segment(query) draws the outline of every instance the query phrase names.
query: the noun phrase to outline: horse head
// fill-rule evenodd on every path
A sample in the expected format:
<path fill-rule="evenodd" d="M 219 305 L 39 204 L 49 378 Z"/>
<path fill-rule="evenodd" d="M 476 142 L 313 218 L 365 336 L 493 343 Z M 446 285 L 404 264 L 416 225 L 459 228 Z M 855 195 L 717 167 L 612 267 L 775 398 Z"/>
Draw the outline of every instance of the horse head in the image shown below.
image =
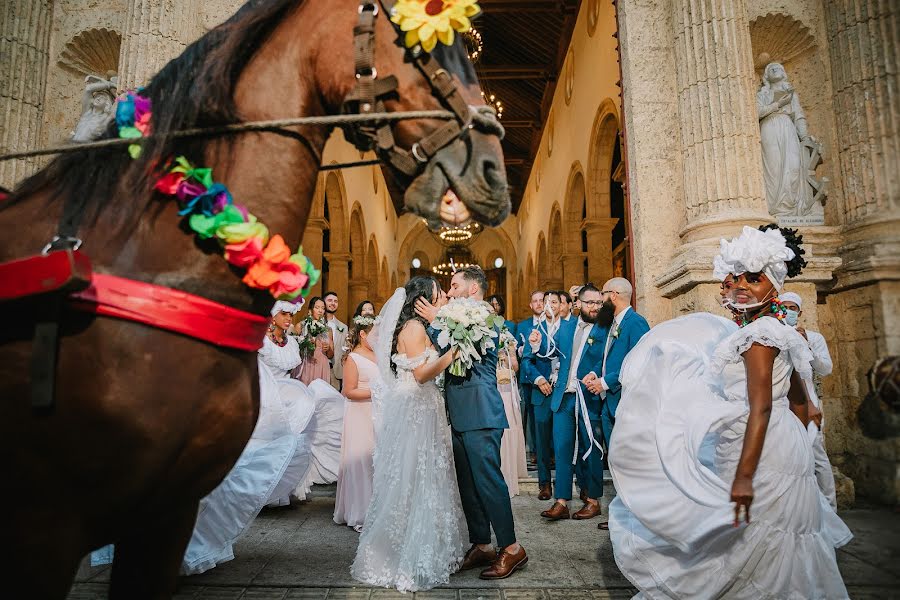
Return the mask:
<path fill-rule="evenodd" d="M 461 38 L 457 34 L 452 45 L 437 44 L 430 53 L 417 46 L 408 49 L 403 42 L 404 35 L 391 20 L 388 12 L 394 3 L 386 0 L 344 0 L 328 4 L 334 27 L 326 26 L 316 65 L 317 82 L 329 109 L 363 113 L 388 111 L 449 110 L 456 116 L 454 120 L 418 119 L 345 127 L 345 136 L 361 150 L 375 150 L 386 166 L 385 174 L 392 191 L 402 191 L 406 209 L 424 218 L 433 229 L 452 218 L 441 211 L 443 200 L 451 190 L 460 201 L 454 207 L 454 224 L 474 219 L 488 225 L 498 225 L 508 216 L 511 207 L 501 144 L 503 129 L 492 109 L 484 104 L 478 80 Z"/>

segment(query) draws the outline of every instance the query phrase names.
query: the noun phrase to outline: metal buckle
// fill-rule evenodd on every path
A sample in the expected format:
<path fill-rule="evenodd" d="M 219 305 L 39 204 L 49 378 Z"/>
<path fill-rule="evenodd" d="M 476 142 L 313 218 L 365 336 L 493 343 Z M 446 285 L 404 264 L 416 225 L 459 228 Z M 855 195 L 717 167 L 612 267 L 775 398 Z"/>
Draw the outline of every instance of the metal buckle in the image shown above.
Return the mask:
<path fill-rule="evenodd" d="M 377 69 L 373 66 L 374 67 L 363 68 L 364 73 L 356 72 L 355 76 L 357 80 L 361 79 L 363 77 L 368 77 L 374 80 L 377 78 Z M 366 70 L 369 73 L 365 73 Z"/>
<path fill-rule="evenodd" d="M 74 251 L 78 250 L 81 246 L 83 242 L 80 238 L 78 238 L 67 236 L 62 237 L 57 235 L 52 238 L 51 241 L 44 246 L 41 251 L 41 255 L 46 256 L 55 248 L 58 242 L 63 242 L 62 247 L 57 249 L 68 249 Z M 64 247 L 68 244 L 68 248 Z"/>
<path fill-rule="evenodd" d="M 418 142 L 413 144 L 411 149 L 411 153 L 418 162 L 423 163 L 428 163 L 428 157 L 423 157 L 419 155 L 419 147 L 420 147 Z"/>
<path fill-rule="evenodd" d="M 365 3 L 361 3 L 358 7 L 358 14 L 362 14 L 366 10 L 371 10 L 373 18 L 377 16 L 379 12 L 379 8 L 377 2 L 369 2 Z"/>

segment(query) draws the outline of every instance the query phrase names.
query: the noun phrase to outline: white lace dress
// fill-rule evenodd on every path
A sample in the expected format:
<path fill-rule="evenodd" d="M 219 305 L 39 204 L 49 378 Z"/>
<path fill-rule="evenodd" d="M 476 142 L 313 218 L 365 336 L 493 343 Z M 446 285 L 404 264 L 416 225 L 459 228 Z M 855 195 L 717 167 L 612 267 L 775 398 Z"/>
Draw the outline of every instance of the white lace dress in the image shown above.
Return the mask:
<path fill-rule="evenodd" d="M 642 591 L 637 598 L 819 599 L 848 598 L 836 561 L 835 550 L 853 537 L 819 490 L 814 473 L 813 449 L 805 427 L 789 408 L 787 397 L 792 371 L 808 377 L 811 357 L 806 341 L 793 329 L 765 316 L 741 329 L 723 318 L 697 313 L 658 325 L 629 353 L 621 372 L 623 392 L 610 445 L 609 462 L 618 495 L 610 505 L 610 532 L 616 560 L 623 573 Z M 746 375 L 742 355 L 754 342 L 780 350 L 773 367 L 773 404 L 760 461 L 753 479 L 754 499 L 750 510 L 751 522 L 733 529 L 734 509 L 729 494 L 742 448 L 749 411 Z"/>
<path fill-rule="evenodd" d="M 468 534 L 457 485 L 450 432 L 442 395 L 433 380 L 419 386 L 411 370 L 439 356 L 429 348 L 422 356 L 410 359 L 403 354 L 394 355 L 392 359 L 397 368 L 397 386 L 380 398 L 382 416 L 376 436 L 373 495 L 367 511 L 358 549 L 351 571 L 352 577 L 364 583 L 407 591 L 426 590 L 448 582 L 451 574 L 457 571 L 467 547 Z"/>

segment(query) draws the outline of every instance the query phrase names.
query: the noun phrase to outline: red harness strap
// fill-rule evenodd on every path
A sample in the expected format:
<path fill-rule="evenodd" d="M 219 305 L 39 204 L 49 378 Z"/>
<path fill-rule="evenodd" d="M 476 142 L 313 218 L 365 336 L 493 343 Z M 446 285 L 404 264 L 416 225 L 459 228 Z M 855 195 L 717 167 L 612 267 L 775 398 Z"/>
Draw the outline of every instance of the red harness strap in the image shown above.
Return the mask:
<path fill-rule="evenodd" d="M 231 308 L 198 296 L 165 287 L 100 273 L 93 273 L 90 288 L 69 295 L 69 305 L 79 310 L 141 323 L 154 327 L 179 333 L 220 346 L 246 351 L 257 351 L 261 346 L 269 321 L 264 317 Z"/>

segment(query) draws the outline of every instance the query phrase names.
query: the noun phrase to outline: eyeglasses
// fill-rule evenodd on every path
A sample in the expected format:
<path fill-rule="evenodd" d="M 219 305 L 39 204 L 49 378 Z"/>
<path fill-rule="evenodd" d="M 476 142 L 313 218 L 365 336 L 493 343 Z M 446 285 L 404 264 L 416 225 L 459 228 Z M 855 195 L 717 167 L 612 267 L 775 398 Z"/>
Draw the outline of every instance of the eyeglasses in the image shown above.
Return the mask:
<path fill-rule="evenodd" d="M 580 301 L 583 306 L 597 306 L 602 304 L 602 300 L 582 300 Z"/>

